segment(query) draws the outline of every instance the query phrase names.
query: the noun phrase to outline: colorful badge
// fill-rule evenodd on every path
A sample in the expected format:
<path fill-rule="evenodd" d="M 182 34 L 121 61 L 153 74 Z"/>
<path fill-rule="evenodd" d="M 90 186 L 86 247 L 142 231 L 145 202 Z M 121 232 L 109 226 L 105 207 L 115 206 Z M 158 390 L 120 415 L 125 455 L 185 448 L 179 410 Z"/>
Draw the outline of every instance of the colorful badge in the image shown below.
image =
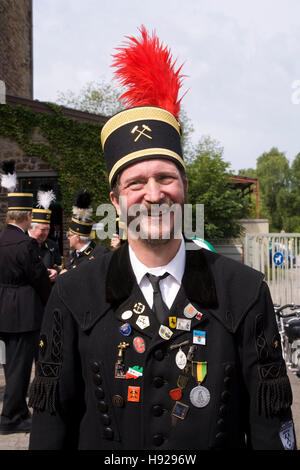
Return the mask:
<path fill-rule="evenodd" d="M 143 374 L 143 367 L 135 366 L 133 367 L 129 367 L 127 372 L 126 373 L 126 379 L 137 379 L 137 378 L 142 376 Z"/>
<path fill-rule="evenodd" d="M 199 313 L 191 303 L 189 303 L 184 309 L 184 316 L 190 319 L 196 316 L 197 313 Z"/>
<path fill-rule="evenodd" d="M 206 332 L 204 331 L 197 330 L 193 330 L 193 344 L 205 345 L 206 343 Z"/>
<path fill-rule="evenodd" d="M 133 310 L 133 312 L 139 315 L 143 313 L 145 309 L 145 305 L 139 302 L 138 302 L 134 305 Z"/>
<path fill-rule="evenodd" d="M 170 328 L 176 328 L 177 321 L 177 317 L 173 316 L 171 317 L 169 317 L 169 324 Z"/>
<path fill-rule="evenodd" d="M 181 402 L 177 401 L 176 402 L 172 410 L 172 416 L 184 420 L 186 417 L 187 413 L 189 409 L 189 406 Z"/>
<path fill-rule="evenodd" d="M 120 332 L 125 336 L 129 336 L 131 332 L 131 327 L 129 323 L 127 323 L 123 324 L 120 328 Z"/>
<path fill-rule="evenodd" d="M 159 336 L 162 338 L 166 340 L 169 340 L 173 334 L 173 333 L 169 328 L 164 325 L 161 325 L 159 331 Z"/>
<path fill-rule="evenodd" d="M 144 353 L 146 348 L 145 342 L 143 338 L 141 337 L 135 337 L 133 340 L 133 346 L 136 352 L 140 353 Z"/>
<path fill-rule="evenodd" d="M 128 311 L 124 311 L 121 315 L 121 317 L 123 320 L 127 320 L 131 318 L 133 314 L 134 313 L 130 310 L 126 310 Z"/>
<path fill-rule="evenodd" d="M 128 390 L 127 401 L 132 402 L 139 402 L 140 398 L 140 387 L 130 386 L 128 386 Z"/>
<path fill-rule="evenodd" d="M 139 315 L 136 321 L 137 327 L 138 325 L 140 329 L 144 329 L 150 326 L 150 321 L 148 316 L 143 315 Z"/>
<path fill-rule="evenodd" d="M 175 360 L 176 364 L 179 369 L 184 369 L 187 363 L 187 358 L 185 353 L 180 348 L 176 355 Z"/>
<path fill-rule="evenodd" d="M 189 319 L 177 318 L 177 322 L 176 329 L 186 331 L 190 331 L 191 327 L 191 320 Z"/>
<path fill-rule="evenodd" d="M 169 391 L 169 393 L 170 397 L 175 401 L 180 400 L 182 396 L 182 392 L 180 388 L 176 388 Z"/>
<path fill-rule="evenodd" d="M 115 378 L 118 379 L 125 379 L 126 377 L 125 365 L 122 363 L 118 363 L 118 361 L 115 365 Z"/>

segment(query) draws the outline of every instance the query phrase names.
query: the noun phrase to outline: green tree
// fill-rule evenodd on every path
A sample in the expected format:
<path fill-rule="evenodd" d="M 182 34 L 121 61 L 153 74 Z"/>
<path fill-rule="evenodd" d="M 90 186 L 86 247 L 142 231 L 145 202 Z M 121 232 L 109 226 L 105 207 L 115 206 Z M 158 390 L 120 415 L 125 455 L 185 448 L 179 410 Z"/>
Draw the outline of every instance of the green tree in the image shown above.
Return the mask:
<path fill-rule="evenodd" d="M 59 91 L 58 94 L 57 103 L 74 109 L 88 112 L 92 114 L 97 114 L 106 116 L 110 116 L 115 114 L 123 109 L 122 104 L 119 99 L 122 93 L 122 89 L 117 89 L 112 85 L 103 81 L 98 82 L 89 82 L 77 93 L 70 90 L 64 93 Z"/>
<path fill-rule="evenodd" d="M 291 172 L 289 166 L 289 162 L 284 153 L 279 151 L 275 146 L 270 151 L 262 154 L 257 160 L 257 176 L 259 180 L 260 194 L 263 205 L 263 209 L 261 212 L 261 216 L 269 219 L 270 227 L 270 231 L 279 231 L 284 228 L 284 220 L 283 211 L 290 202 L 291 193 L 290 192 L 290 184 Z"/>
<path fill-rule="evenodd" d="M 284 222 L 283 227 L 286 232 L 300 232 L 300 153 L 298 153 L 293 161 L 291 166 L 290 177 L 290 183 L 289 187 L 288 196 L 282 205 L 283 220 Z"/>
<path fill-rule="evenodd" d="M 248 198 L 243 198 L 241 191 L 234 189 L 231 184 L 231 173 L 229 170 L 229 163 L 223 160 L 223 149 L 219 143 L 209 137 L 203 137 L 195 148 L 193 161 L 187 165 L 187 172 L 189 180 L 188 200 L 192 204 L 204 204 L 204 230 L 206 239 L 236 237 L 242 234 L 242 226 L 238 221 L 246 212 L 249 202 Z"/>

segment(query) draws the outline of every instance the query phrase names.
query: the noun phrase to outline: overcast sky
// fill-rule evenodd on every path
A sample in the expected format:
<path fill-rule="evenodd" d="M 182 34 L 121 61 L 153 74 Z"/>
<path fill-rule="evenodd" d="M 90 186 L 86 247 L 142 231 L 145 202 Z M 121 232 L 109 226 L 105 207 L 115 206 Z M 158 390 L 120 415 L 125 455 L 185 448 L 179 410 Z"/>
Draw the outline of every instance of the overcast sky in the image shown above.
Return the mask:
<path fill-rule="evenodd" d="M 255 167 L 258 156 L 276 146 L 292 161 L 300 151 L 300 102 L 300 67 L 300 0 L 184 0 L 152 0 L 147 2 L 140 0 L 33 0 L 34 80 L 34 99 L 56 102 L 57 92 L 71 90 L 77 93 L 88 81 L 112 80 L 111 57 L 114 49 L 123 43 L 126 35 L 137 36 L 139 28 L 143 23 L 150 32 L 154 29 L 162 42 L 170 47 L 174 58 L 178 58 L 178 63 L 184 62 L 183 73 L 189 76 L 184 81 L 183 91 L 189 90 L 182 103 L 195 129 L 193 140 L 196 144 L 203 135 L 209 135 L 224 147 L 224 159 L 230 163 L 232 170 L 236 171 L 242 168 Z"/>

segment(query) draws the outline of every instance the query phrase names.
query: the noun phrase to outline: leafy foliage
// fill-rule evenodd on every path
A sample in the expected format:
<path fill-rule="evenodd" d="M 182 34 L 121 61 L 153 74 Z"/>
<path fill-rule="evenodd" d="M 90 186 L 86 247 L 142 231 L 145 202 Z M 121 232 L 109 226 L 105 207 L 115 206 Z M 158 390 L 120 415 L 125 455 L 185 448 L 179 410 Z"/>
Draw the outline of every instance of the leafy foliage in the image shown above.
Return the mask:
<path fill-rule="evenodd" d="M 204 221 L 205 238 L 209 239 L 218 238 L 237 237 L 241 235 L 242 227 L 238 220 L 243 217 L 249 206 L 249 199 L 243 197 L 240 191 L 232 188 L 229 169 L 229 164 L 223 160 L 223 150 L 217 142 L 208 137 L 204 137 L 195 149 L 193 161 L 187 165 L 187 172 L 189 180 L 189 187 L 188 194 L 189 202 L 193 204 L 204 204 Z"/>
<path fill-rule="evenodd" d="M 60 107 L 49 103 L 49 107 L 53 110 L 55 114 L 37 113 L 23 106 L 0 106 L 0 135 L 7 137 L 17 142 L 25 154 L 37 157 L 48 164 L 58 172 L 58 180 L 62 195 L 62 208 L 70 215 L 75 192 L 86 187 L 93 195 L 93 203 L 94 209 L 101 203 L 108 202 L 109 191 L 105 164 L 100 142 L 101 124 L 79 122 L 74 119 L 68 119 L 63 116 Z M 36 130 L 46 139 L 46 142 L 36 142 L 31 139 Z"/>

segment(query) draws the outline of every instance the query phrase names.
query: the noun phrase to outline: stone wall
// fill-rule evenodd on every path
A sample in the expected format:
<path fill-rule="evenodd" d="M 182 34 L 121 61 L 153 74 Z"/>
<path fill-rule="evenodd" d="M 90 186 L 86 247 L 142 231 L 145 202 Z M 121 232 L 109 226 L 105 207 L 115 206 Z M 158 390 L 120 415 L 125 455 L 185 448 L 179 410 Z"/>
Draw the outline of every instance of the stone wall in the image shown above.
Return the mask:
<path fill-rule="evenodd" d="M 33 74 L 32 51 L 32 0 L 1 0 L 0 5 L 0 80 L 4 81 L 6 85 L 6 93 L 12 95 L 33 99 Z"/>
<path fill-rule="evenodd" d="M 53 172 L 50 166 L 41 160 L 36 157 L 32 156 L 26 155 L 16 142 L 10 140 L 10 139 L 0 136 L 0 168 L 3 160 L 8 160 L 12 159 L 15 160 L 15 166 L 17 175 L 22 171 L 22 174 L 27 173 L 31 175 L 35 172 Z M 6 195 L 8 190 L 1 188 L 0 195 L 0 228 L 4 223 L 6 215 L 7 209 L 7 199 Z"/>

